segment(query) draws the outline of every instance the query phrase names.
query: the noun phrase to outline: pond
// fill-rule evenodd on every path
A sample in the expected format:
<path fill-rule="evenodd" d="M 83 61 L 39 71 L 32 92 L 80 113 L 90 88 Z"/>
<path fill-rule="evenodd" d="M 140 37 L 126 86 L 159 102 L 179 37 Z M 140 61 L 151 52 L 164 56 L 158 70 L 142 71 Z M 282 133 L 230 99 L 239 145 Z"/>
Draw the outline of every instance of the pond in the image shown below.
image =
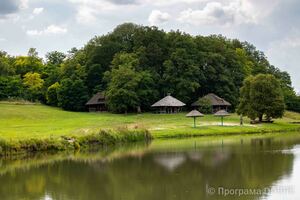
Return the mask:
<path fill-rule="evenodd" d="M 16 158 L 8 158 L 0 160 L 0 200 L 7 200 L 45 200 L 153 200 L 169 200 L 236 199 L 255 199 L 272 200 L 287 199 L 292 200 L 300 199 L 300 137 L 300 133 L 247 136 L 217 137 L 164 140 L 156 140 L 149 144 L 141 144 L 127 145 L 111 148 L 107 147 L 99 151 L 80 153 L 38 154 Z"/>

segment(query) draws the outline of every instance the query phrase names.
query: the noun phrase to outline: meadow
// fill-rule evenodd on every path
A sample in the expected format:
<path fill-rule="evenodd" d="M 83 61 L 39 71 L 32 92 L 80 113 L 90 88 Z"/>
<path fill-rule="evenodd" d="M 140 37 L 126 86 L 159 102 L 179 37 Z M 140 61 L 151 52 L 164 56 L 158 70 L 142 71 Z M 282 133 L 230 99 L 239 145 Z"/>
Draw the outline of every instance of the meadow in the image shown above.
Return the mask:
<path fill-rule="evenodd" d="M 114 114 L 105 112 L 101 113 L 73 112 L 64 111 L 58 108 L 37 104 L 23 104 L 7 102 L 0 102 L 0 139 L 12 141 L 14 140 L 37 139 L 58 138 L 62 136 L 75 136 L 75 137 L 87 135 L 97 132 L 101 129 L 104 130 L 122 130 L 126 129 L 130 130 L 139 129 L 148 130 L 151 134 L 153 138 L 170 138 L 177 137 L 200 136 L 238 134 L 275 132 L 300 130 L 300 125 L 292 122 L 300 122 L 300 113 L 286 112 L 285 116 L 281 119 L 277 119 L 271 124 L 261 124 L 251 125 L 249 120 L 245 117 L 243 126 L 239 125 L 240 119 L 238 115 L 232 114 L 228 117 L 224 118 L 224 126 L 220 126 L 220 118 L 210 115 L 206 115 L 202 118 L 197 118 L 197 128 L 193 128 L 193 119 L 185 117 L 186 113 L 170 114 L 155 114 L 151 113 L 137 114 Z"/>

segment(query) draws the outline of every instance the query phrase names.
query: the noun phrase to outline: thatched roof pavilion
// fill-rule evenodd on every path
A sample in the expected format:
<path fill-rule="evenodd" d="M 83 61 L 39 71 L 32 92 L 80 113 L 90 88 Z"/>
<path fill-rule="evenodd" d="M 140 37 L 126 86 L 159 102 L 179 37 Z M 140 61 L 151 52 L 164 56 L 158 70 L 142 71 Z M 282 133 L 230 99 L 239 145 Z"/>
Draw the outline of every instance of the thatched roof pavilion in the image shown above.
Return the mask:
<path fill-rule="evenodd" d="M 198 111 L 197 110 L 193 110 L 187 114 L 186 117 L 203 117 L 204 115 Z"/>
<path fill-rule="evenodd" d="M 229 116 L 230 114 L 225 110 L 221 110 L 217 112 L 213 115 L 218 116 L 224 116 L 222 117 L 226 116 Z"/>
<path fill-rule="evenodd" d="M 151 107 L 158 109 L 159 113 L 175 113 L 179 112 L 181 107 L 187 105 L 177 99 L 171 96 L 172 95 L 167 95 L 167 96 L 153 104 Z"/>
<path fill-rule="evenodd" d="M 105 93 L 103 92 L 99 92 L 95 94 L 86 104 L 87 108 L 88 108 L 89 112 L 106 111 L 107 110 L 106 106 Z"/>
<path fill-rule="evenodd" d="M 229 106 L 231 106 L 231 104 L 229 102 L 213 93 L 208 93 L 210 94 L 205 95 L 203 98 L 208 100 L 212 107 L 212 111 L 215 112 L 219 111 L 220 110 L 225 110 L 227 111 Z M 199 107 L 201 106 L 199 102 L 197 101 L 192 104 L 192 107 Z"/>
<path fill-rule="evenodd" d="M 197 110 L 193 110 L 187 114 L 186 117 L 193 117 L 194 119 L 194 129 L 196 126 L 196 118 L 199 117 L 203 117 L 204 115 L 198 111 Z"/>
<path fill-rule="evenodd" d="M 226 110 L 221 110 L 217 112 L 214 114 L 214 115 L 218 117 L 221 117 L 221 124 L 223 127 L 223 118 L 230 115 Z"/>

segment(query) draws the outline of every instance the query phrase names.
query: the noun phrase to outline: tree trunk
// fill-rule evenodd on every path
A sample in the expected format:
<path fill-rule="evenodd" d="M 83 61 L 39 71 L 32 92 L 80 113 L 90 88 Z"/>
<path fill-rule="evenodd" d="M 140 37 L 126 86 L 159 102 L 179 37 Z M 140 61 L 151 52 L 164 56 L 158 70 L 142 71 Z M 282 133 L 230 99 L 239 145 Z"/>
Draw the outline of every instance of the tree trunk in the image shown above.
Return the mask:
<path fill-rule="evenodd" d="M 137 113 L 140 114 L 141 112 L 141 107 L 139 106 L 137 106 Z"/>
<path fill-rule="evenodd" d="M 240 115 L 240 124 L 242 127 L 243 123 L 243 115 Z"/>
<path fill-rule="evenodd" d="M 262 113 L 259 117 L 259 122 L 262 122 L 263 118 L 263 117 Z"/>

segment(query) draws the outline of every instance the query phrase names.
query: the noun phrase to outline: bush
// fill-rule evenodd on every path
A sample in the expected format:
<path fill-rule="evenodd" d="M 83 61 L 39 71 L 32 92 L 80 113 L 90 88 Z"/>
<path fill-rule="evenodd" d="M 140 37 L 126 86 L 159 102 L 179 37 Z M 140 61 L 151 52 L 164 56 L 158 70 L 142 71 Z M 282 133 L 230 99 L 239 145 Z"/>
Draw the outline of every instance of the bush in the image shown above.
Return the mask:
<path fill-rule="evenodd" d="M 60 86 L 58 89 L 58 105 L 64 109 L 66 110 L 75 111 L 83 111 L 85 108 L 85 103 L 86 103 L 88 99 L 87 88 L 84 83 L 81 79 L 72 80 L 68 78 L 63 80 L 62 81 Z"/>
<path fill-rule="evenodd" d="M 199 106 L 198 109 L 201 113 L 208 114 L 212 113 L 212 107 L 210 101 L 206 98 L 202 98 L 204 97 L 200 98 L 199 99 L 197 102 Z"/>
<path fill-rule="evenodd" d="M 46 96 L 47 104 L 54 106 L 58 106 L 58 92 L 60 85 L 57 81 L 56 83 L 55 83 L 48 88 L 47 91 Z"/>
<path fill-rule="evenodd" d="M 0 100 L 7 99 L 14 97 L 23 97 L 23 93 L 24 87 L 23 87 L 21 78 L 18 76 L 6 77 L 0 76 Z"/>

